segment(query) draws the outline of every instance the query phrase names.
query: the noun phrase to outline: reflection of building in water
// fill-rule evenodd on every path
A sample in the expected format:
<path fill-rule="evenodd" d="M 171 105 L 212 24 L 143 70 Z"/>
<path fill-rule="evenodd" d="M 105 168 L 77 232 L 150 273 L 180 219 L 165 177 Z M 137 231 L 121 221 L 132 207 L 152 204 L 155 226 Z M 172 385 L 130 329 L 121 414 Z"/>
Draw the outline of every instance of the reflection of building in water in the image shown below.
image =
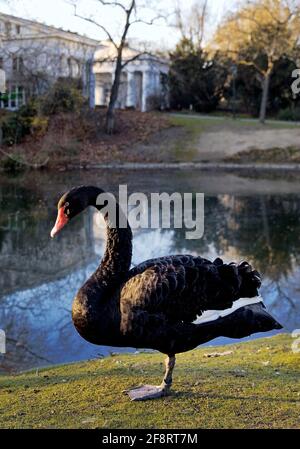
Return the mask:
<path fill-rule="evenodd" d="M 0 270 L 2 274 L 0 278 L 0 291 L 2 295 L 22 289 L 23 290 L 63 276 L 90 260 L 94 258 L 94 243 L 91 223 L 92 217 L 91 211 L 83 214 L 75 220 L 55 239 L 51 240 L 50 229 L 55 215 L 44 209 L 34 209 L 19 211 L 14 213 L 2 214 L 0 225 Z"/>

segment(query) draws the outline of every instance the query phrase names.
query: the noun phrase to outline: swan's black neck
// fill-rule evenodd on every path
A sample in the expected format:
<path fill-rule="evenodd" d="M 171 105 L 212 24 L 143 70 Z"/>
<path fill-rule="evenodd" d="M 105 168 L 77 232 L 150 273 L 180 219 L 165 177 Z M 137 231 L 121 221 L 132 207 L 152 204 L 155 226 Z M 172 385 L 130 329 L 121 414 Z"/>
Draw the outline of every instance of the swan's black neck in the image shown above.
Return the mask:
<path fill-rule="evenodd" d="M 126 276 L 131 266 L 132 252 L 132 234 L 130 226 L 128 222 L 124 217 L 124 214 L 116 200 L 114 205 L 116 219 L 113 223 L 108 214 L 104 213 L 103 206 L 99 204 L 99 195 L 105 193 L 103 190 L 95 187 L 89 187 L 89 192 L 88 197 L 89 201 L 89 205 L 96 207 L 103 214 L 106 224 L 106 232 L 107 236 L 106 249 L 100 265 L 94 274 L 94 275 L 101 284 L 108 286 L 111 284 L 115 285 L 116 282 L 120 283 Z"/>

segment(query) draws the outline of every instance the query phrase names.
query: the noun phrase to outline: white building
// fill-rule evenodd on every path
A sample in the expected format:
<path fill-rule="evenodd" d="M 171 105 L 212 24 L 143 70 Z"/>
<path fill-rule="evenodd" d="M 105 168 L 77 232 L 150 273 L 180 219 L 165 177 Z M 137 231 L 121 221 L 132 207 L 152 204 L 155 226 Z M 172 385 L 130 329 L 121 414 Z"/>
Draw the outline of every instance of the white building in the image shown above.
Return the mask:
<path fill-rule="evenodd" d="M 0 68 L 6 72 L 6 96 L 2 95 L 1 106 L 12 110 L 17 109 L 26 102 L 27 96 L 43 94 L 59 77 L 69 77 L 82 81 L 84 94 L 89 97 L 91 106 L 107 106 L 109 91 L 112 83 L 115 64 L 114 51 L 110 43 L 97 41 L 88 37 L 29 20 L 0 13 Z M 128 62 L 122 73 L 122 79 L 117 107 L 123 108 L 130 107 L 145 111 L 154 107 L 167 107 L 167 80 L 168 66 L 167 62 L 149 55 L 145 55 L 138 58 L 135 50 L 126 48 L 124 52 L 124 61 Z M 132 62 L 128 61 L 135 58 Z"/>
<path fill-rule="evenodd" d="M 126 64 L 122 71 L 117 107 L 122 109 L 127 108 L 132 108 L 143 111 L 159 108 L 165 109 L 168 105 L 168 83 L 167 85 L 169 66 L 167 61 L 145 52 L 144 54 L 136 50 L 127 47 L 123 51 L 123 64 Z M 113 79 L 115 66 L 116 50 L 110 42 L 102 42 L 102 44 L 95 53 L 93 66 L 92 89 L 96 94 L 90 98 L 93 98 L 92 106 L 107 106 L 109 99 L 109 94 Z"/>
<path fill-rule="evenodd" d="M 11 109 L 16 109 L 26 101 L 26 95 L 43 93 L 58 77 L 69 77 L 82 79 L 83 85 L 87 90 L 91 68 L 91 62 L 96 49 L 99 44 L 96 40 L 32 21 L 0 13 L 0 37 L 1 41 L 0 54 L 0 67 L 6 71 L 8 99 L 2 106 Z"/>

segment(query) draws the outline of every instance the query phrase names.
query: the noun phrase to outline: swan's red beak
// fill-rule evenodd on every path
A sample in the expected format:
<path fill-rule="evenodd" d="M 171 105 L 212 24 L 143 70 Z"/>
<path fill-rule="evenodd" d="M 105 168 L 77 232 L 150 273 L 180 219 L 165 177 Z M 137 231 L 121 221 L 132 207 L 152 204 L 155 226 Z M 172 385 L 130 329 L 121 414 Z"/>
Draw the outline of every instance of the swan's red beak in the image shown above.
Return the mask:
<path fill-rule="evenodd" d="M 58 211 L 56 222 L 50 234 L 52 239 L 53 237 L 67 224 L 69 220 L 68 219 L 64 212 L 64 207 L 61 207 Z"/>

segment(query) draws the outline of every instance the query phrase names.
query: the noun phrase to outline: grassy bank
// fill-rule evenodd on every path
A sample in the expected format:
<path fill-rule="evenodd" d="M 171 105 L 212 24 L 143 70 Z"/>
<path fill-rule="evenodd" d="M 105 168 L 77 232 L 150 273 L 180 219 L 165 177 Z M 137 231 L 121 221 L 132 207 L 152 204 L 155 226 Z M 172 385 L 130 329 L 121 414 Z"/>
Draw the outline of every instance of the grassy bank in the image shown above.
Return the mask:
<path fill-rule="evenodd" d="M 256 162 L 272 161 L 273 153 L 268 150 L 278 146 L 281 153 L 279 162 L 286 159 L 286 153 L 289 148 L 299 151 L 299 134 L 295 125 L 283 122 L 268 122 L 263 126 L 256 120 L 235 120 L 231 118 L 195 115 L 165 114 L 155 112 L 143 113 L 135 111 L 116 111 L 116 132 L 111 137 L 104 133 L 105 110 L 95 110 L 84 113 L 59 113 L 48 118 L 45 129 L 37 134 L 33 132 L 23 138 L 22 142 L 15 145 L 0 147 L 0 169 L 10 171 L 24 169 L 28 167 L 44 167 L 63 170 L 71 166 L 83 167 L 106 163 L 124 163 L 129 162 L 140 163 L 181 162 L 212 162 L 221 161 L 230 162 L 232 156 L 241 162 L 250 160 Z M 258 151 L 269 152 L 266 156 Z M 244 156 L 250 149 L 252 154 Z M 294 157 L 290 162 L 296 162 Z"/>
<path fill-rule="evenodd" d="M 118 355 L 104 359 L 50 368 L 18 375 L 1 377 L 0 404 L 0 428 L 99 428 L 103 427 L 116 428 L 184 428 L 300 428 L 300 388 L 299 384 L 300 366 L 300 354 L 293 353 L 291 349 L 292 339 L 290 335 L 280 335 L 275 337 L 215 348 L 208 347 L 178 355 L 174 381 L 174 392 L 170 397 L 148 402 L 130 402 L 128 397 L 122 394 L 123 389 L 145 382 L 157 384 L 161 379 L 163 367 L 163 356 L 157 353 L 153 354 Z M 226 355 L 212 356 L 214 352 L 221 353 L 225 351 L 232 351 Z"/>
<path fill-rule="evenodd" d="M 254 149 L 247 151 L 238 153 L 232 156 L 225 159 L 226 162 L 245 163 L 278 163 L 276 164 L 297 163 L 297 165 L 300 161 L 300 148 L 286 147 L 288 148 L 273 148 L 264 150 Z"/>

